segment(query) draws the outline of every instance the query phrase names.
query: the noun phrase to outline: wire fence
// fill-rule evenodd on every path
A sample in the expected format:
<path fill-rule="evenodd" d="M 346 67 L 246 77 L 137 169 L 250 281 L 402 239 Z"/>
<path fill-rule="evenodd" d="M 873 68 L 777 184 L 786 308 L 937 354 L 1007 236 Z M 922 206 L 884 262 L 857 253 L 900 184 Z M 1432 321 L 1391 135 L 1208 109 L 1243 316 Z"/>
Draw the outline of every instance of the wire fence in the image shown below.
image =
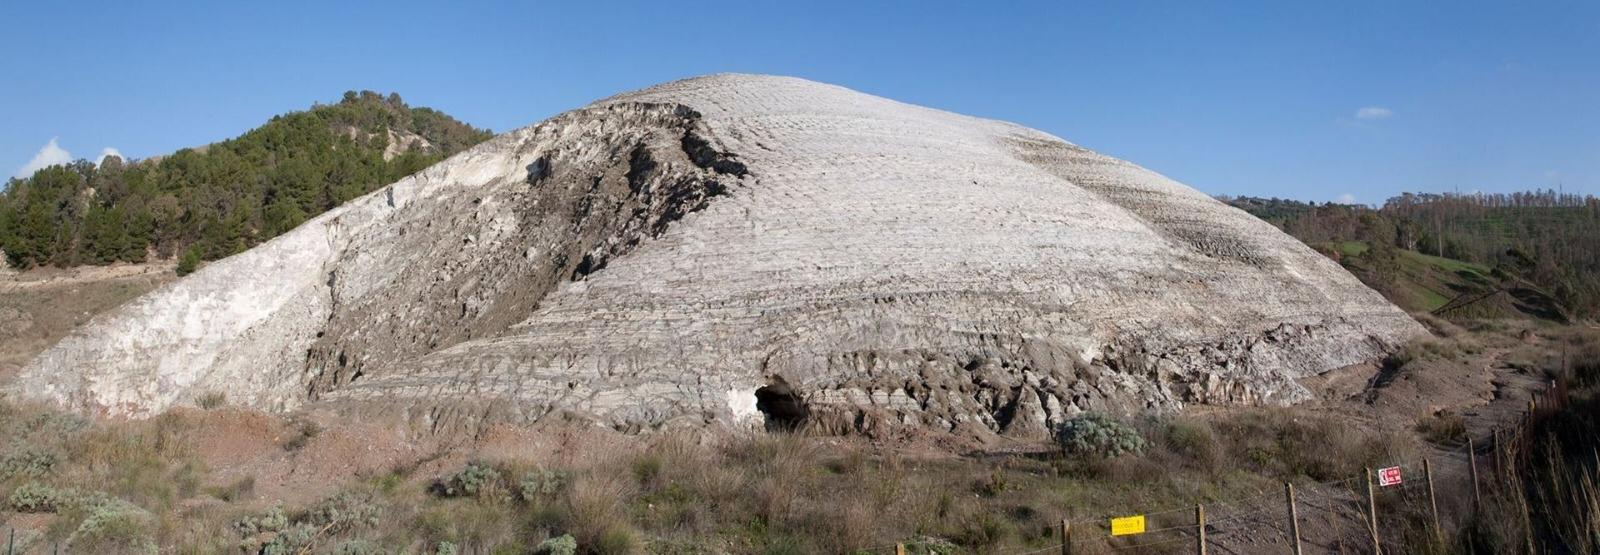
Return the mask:
<path fill-rule="evenodd" d="M 1443 546 L 1454 532 L 1469 524 L 1486 497 L 1510 492 L 1518 457 L 1526 457 L 1531 443 L 1527 425 L 1542 411 L 1556 411 L 1566 404 L 1565 388 L 1559 384 L 1535 395 L 1521 421 L 1513 427 L 1442 448 L 1416 460 L 1404 461 L 1357 475 L 1320 482 L 1288 483 L 1276 491 L 1261 491 L 1234 498 L 1206 500 L 1189 506 L 1064 519 L 1046 545 L 1011 552 L 1007 555 L 1060 554 L 1069 555 L 1195 553 L 1205 554 L 1280 553 L 1322 553 L 1361 554 L 1410 552 L 1425 544 Z M 897 545 L 885 551 L 899 554 L 931 552 L 922 546 Z M 1114 520 L 1137 519 L 1137 526 L 1119 527 Z M 1532 546 L 1532 529 L 1523 531 Z"/>

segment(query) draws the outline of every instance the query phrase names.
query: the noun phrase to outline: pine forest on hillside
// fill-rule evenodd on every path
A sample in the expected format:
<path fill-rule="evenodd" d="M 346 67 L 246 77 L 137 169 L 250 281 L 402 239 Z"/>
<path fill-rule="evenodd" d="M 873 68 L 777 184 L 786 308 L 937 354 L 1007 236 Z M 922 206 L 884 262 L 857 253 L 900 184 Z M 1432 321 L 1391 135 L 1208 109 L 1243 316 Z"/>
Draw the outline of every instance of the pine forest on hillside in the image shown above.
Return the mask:
<path fill-rule="evenodd" d="M 0 246 L 12 267 L 99 265 L 121 261 L 138 262 L 151 257 L 180 257 L 180 274 L 191 270 L 200 261 L 228 256 L 270 239 L 339 204 L 393 182 L 491 137 L 487 130 L 476 129 L 433 109 L 407 106 L 398 95 L 350 91 L 337 103 L 279 116 L 236 138 L 134 163 L 110 156 L 98 166 L 87 160 L 42 169 L 30 176 L 11 180 L 0 196 Z"/>
<path fill-rule="evenodd" d="M 1600 199 L 1545 190 L 1502 194 L 1405 194 L 1390 199 L 1380 208 L 1245 197 L 1224 199 L 1338 259 L 1370 285 L 1411 309 L 1432 310 L 1449 307 L 1453 296 L 1470 297 L 1479 293 L 1464 286 L 1476 282 L 1491 287 L 1515 287 L 1555 299 L 1571 317 L 1592 318 L 1600 313 Z M 1406 280 L 1406 272 L 1424 266 L 1436 271 L 1443 280 L 1456 281 L 1455 290 L 1437 286 L 1410 293 L 1399 282 Z"/>

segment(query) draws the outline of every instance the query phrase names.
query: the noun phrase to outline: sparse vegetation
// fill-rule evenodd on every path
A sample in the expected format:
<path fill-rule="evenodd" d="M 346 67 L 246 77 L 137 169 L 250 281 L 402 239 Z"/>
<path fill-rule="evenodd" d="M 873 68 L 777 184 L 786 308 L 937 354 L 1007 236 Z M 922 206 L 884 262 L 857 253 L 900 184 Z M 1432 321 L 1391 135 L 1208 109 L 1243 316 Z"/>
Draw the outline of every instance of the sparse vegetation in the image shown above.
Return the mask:
<path fill-rule="evenodd" d="M 226 405 L 227 401 L 226 393 L 218 391 L 211 391 L 203 394 L 198 397 L 196 401 L 197 405 L 202 408 L 208 410 L 219 408 Z"/>
<path fill-rule="evenodd" d="M 1461 415 L 1453 413 L 1441 411 L 1420 420 L 1417 426 L 1418 431 L 1427 440 L 1436 444 L 1449 445 L 1453 446 L 1462 444 L 1467 438 L 1468 433 L 1465 420 Z"/>
<path fill-rule="evenodd" d="M 294 423 L 297 433 L 283 445 L 284 449 L 288 451 L 296 451 L 302 448 L 309 442 L 322 433 L 322 426 L 314 420 L 304 419 Z"/>

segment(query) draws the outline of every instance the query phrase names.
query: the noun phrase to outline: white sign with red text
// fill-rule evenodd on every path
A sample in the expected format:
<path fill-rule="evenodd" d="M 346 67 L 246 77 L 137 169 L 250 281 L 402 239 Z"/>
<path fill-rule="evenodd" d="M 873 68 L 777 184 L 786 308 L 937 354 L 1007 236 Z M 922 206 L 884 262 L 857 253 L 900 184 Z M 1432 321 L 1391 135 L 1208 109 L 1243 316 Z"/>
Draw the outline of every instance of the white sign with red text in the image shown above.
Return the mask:
<path fill-rule="evenodd" d="M 1379 470 L 1378 479 L 1379 485 L 1385 487 L 1400 485 L 1402 481 L 1401 467 L 1396 466 L 1394 467 L 1383 468 Z"/>

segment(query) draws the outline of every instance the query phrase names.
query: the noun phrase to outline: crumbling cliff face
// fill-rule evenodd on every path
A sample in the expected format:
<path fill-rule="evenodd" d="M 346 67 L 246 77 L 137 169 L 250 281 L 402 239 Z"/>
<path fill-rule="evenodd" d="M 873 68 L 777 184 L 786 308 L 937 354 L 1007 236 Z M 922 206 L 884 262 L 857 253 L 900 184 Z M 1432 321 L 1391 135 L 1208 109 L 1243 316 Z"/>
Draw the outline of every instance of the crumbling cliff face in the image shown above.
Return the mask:
<path fill-rule="evenodd" d="M 805 80 L 717 74 L 623 94 L 506 134 L 328 213 L 256 249 L 222 260 L 94 321 L 33 361 L 11 389 L 92 412 L 142 416 L 219 391 L 235 402 L 278 411 L 314 404 L 358 415 L 397 417 L 438 433 L 469 432 L 482 423 L 577 419 L 632 432 L 678 425 L 809 427 L 821 431 L 870 433 L 900 427 L 1036 438 L 1079 411 L 1174 410 L 1188 403 L 1293 403 L 1306 394 L 1294 379 L 1374 358 L 1423 329 L 1345 271 L 1272 227 L 1160 175 L 1020 126 L 921 108 Z"/>

